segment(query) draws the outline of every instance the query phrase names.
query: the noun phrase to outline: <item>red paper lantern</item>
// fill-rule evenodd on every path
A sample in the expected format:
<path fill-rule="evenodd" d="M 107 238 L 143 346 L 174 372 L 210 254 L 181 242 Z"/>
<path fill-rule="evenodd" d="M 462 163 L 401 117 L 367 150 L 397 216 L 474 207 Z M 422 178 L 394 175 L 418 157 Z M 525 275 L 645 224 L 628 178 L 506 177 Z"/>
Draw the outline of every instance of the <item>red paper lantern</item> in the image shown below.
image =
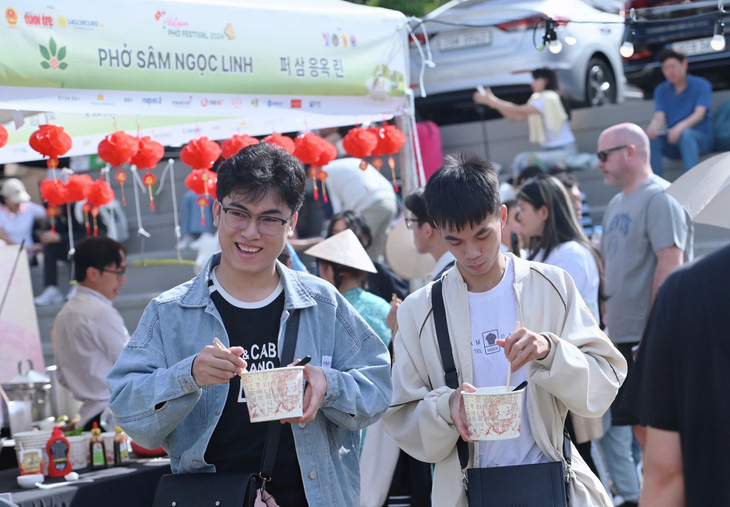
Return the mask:
<path fill-rule="evenodd" d="M 163 157 L 165 152 L 164 148 L 160 143 L 153 140 L 148 135 L 137 140 L 138 144 L 138 149 L 134 156 L 130 159 L 130 163 L 134 165 L 139 169 L 151 169 L 155 168 L 157 164 Z"/>
<path fill-rule="evenodd" d="M 118 131 L 106 136 L 99 144 L 97 152 L 100 158 L 114 167 L 120 166 L 130 161 L 132 157 L 136 154 L 139 148 L 139 144 L 136 137 L 129 135 L 122 131 Z"/>
<path fill-rule="evenodd" d="M 343 139 L 343 148 L 351 157 L 363 159 L 373 154 L 374 151 L 378 144 L 378 135 L 368 129 L 356 127 L 357 128 L 350 129 Z M 364 170 L 367 166 L 367 162 L 363 161 L 360 166 Z"/>
<path fill-rule="evenodd" d="M 299 136 L 295 140 L 295 149 L 294 156 L 298 158 L 302 163 L 319 167 L 327 164 L 338 156 L 336 148 L 333 144 L 321 137 L 310 132 Z"/>
<path fill-rule="evenodd" d="M 398 152 L 405 143 L 406 139 L 405 134 L 393 125 L 388 125 L 375 129 L 369 129 L 378 135 L 378 144 L 372 154 L 378 156 L 389 155 L 388 164 L 391 169 L 392 179 L 396 192 L 399 190 L 396 182 L 395 169 L 395 163 L 392 155 Z M 373 162 L 373 164 L 379 171 L 382 166 L 382 160 L 377 158 Z"/>
<path fill-rule="evenodd" d="M 233 135 L 231 138 L 223 142 L 222 147 L 222 153 L 224 158 L 228 158 L 234 155 L 244 148 L 251 145 L 259 144 L 259 140 L 253 137 L 246 135 Z"/>
<path fill-rule="evenodd" d="M 8 133 L 5 127 L 1 125 L 0 126 L 0 148 L 1 148 L 7 144 L 8 138 Z"/>
<path fill-rule="evenodd" d="M 269 143 L 277 145 L 281 147 L 291 154 L 294 154 L 296 148 L 295 143 L 291 138 L 282 135 L 278 133 L 275 133 L 264 138 L 263 141 Z"/>
<path fill-rule="evenodd" d="M 66 188 L 58 179 L 47 179 L 42 181 L 41 180 L 40 191 L 42 199 L 47 202 L 48 206 L 47 210 L 47 214 L 51 219 L 52 231 L 55 232 L 55 218 L 59 212 L 57 207 L 62 205 L 68 202 L 68 193 Z"/>
<path fill-rule="evenodd" d="M 87 174 L 73 174 L 68 180 L 65 185 L 67 194 L 67 202 L 76 202 L 86 200 L 86 192 L 88 188 L 93 182 L 92 178 Z"/>
<path fill-rule="evenodd" d="M 197 194 L 208 196 L 212 195 L 215 200 L 216 196 L 217 175 L 214 171 L 199 169 L 198 170 L 194 170 L 185 178 L 185 186 Z"/>
<path fill-rule="evenodd" d="M 120 167 L 115 174 L 115 179 L 120 185 L 122 197 L 122 202 L 123 206 L 126 206 L 126 199 L 124 191 L 124 184 L 128 179 L 126 174 L 122 168 Z"/>
<path fill-rule="evenodd" d="M 317 160 L 317 166 L 325 166 L 333 160 L 337 158 L 337 149 L 333 144 L 326 140 L 322 139 L 323 142 L 321 144 L 322 150 Z"/>
<path fill-rule="evenodd" d="M 295 148 L 293 155 L 297 158 L 304 164 L 317 166 L 319 157 L 323 149 L 322 144 L 324 139 L 317 135 L 311 132 L 299 136 L 294 140 Z"/>
<path fill-rule="evenodd" d="M 99 212 L 98 208 L 104 205 L 111 203 L 114 199 L 114 192 L 108 182 L 100 179 L 92 183 L 87 190 L 86 197 L 88 202 L 91 206 L 91 213 L 93 218 L 94 230 L 94 236 L 98 236 L 98 228 L 97 217 Z"/>
<path fill-rule="evenodd" d="M 30 147 L 45 157 L 49 158 L 47 163 L 49 168 L 55 169 L 58 165 L 58 158 L 68 152 L 72 145 L 72 140 L 70 136 L 64 132 L 64 128 L 56 125 L 41 125 L 38 130 L 31 134 L 29 141 Z"/>
<path fill-rule="evenodd" d="M 143 184 L 148 187 L 150 202 L 151 211 L 154 211 L 154 203 L 152 191 L 152 186 L 156 183 L 156 178 L 148 169 L 146 173 L 142 179 Z"/>
<path fill-rule="evenodd" d="M 216 142 L 208 140 L 207 136 L 192 140 L 182 149 L 180 157 L 184 163 L 192 167 L 193 170 L 200 169 L 210 169 L 216 161 L 221 156 L 221 147 Z"/>

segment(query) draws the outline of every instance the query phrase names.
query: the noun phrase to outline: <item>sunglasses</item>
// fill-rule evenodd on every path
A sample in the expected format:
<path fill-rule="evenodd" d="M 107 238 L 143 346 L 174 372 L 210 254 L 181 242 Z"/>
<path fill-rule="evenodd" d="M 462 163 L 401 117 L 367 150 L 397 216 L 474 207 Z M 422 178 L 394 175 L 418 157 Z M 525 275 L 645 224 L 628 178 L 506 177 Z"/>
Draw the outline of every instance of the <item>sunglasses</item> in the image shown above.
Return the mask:
<path fill-rule="evenodd" d="M 596 154 L 598 158 L 601 162 L 606 162 L 610 153 L 621 149 L 626 148 L 629 146 L 627 145 L 622 145 L 620 146 L 619 146 L 604 150 L 597 152 Z"/>

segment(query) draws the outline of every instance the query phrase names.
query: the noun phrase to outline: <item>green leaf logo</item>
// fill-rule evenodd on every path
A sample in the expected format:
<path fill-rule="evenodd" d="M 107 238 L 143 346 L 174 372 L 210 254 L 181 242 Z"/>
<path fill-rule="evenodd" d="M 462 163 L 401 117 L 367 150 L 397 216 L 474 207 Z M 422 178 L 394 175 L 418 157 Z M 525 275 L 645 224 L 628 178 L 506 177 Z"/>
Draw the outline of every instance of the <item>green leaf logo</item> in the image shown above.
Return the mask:
<path fill-rule="evenodd" d="M 55 70 L 64 70 L 68 67 L 67 63 L 63 61 L 65 58 L 67 53 L 66 46 L 58 48 L 55 40 L 51 36 L 47 47 L 41 44 L 39 47 L 40 53 L 44 60 L 40 62 L 41 67 L 46 70 L 50 69 Z"/>

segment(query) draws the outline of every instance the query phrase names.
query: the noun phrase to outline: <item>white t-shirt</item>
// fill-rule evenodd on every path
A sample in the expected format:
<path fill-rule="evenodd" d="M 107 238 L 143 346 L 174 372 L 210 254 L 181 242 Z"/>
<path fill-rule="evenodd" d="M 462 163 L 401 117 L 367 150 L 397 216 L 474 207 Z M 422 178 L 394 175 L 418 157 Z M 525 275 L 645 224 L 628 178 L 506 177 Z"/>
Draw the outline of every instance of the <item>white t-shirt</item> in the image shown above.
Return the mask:
<path fill-rule="evenodd" d="M 519 317 L 517 301 L 513 286 L 515 278 L 513 264 L 510 258 L 506 256 L 506 268 L 504 276 L 498 285 L 490 291 L 479 293 L 468 292 L 474 379 L 475 387 L 505 386 L 507 380 L 508 362 L 502 348 L 494 343 L 497 338 L 504 339 L 515 330 L 515 324 Z M 479 467 L 502 466 L 548 462 L 532 436 L 526 405 L 528 394 L 526 390 L 522 399 L 522 413 L 520 435 L 517 439 L 478 442 Z M 511 375 L 511 385 L 517 385 L 526 379 L 524 367 Z"/>
<path fill-rule="evenodd" d="M 575 142 L 575 138 L 570 128 L 568 120 L 564 121 L 557 135 L 548 129 L 544 118 L 545 111 L 544 98 L 538 98 L 532 102 L 533 106 L 538 109 L 543 117 L 543 126 L 545 134 L 545 141 L 542 147 L 545 148 L 552 148 L 561 147 L 571 143 Z"/>
<path fill-rule="evenodd" d="M 44 207 L 32 202 L 20 203 L 20 208 L 17 213 L 12 213 L 7 207 L 0 205 L 0 226 L 12 242 L 18 244 L 25 240 L 25 248 L 33 244 L 33 229 L 34 221 L 42 219 L 46 217 L 46 211 Z"/>
<path fill-rule="evenodd" d="M 361 212 L 377 201 L 388 199 L 396 200 L 393 184 L 371 165 L 368 165 L 365 171 L 359 168 L 360 159 L 350 158 L 336 159 L 323 168 L 328 174 L 325 183 L 334 214 L 349 209 Z M 382 157 L 385 161 L 388 157 Z"/>
<path fill-rule="evenodd" d="M 568 272 L 574 281 L 579 292 L 595 319 L 599 320 L 598 301 L 598 296 L 600 279 L 598 267 L 592 254 L 586 247 L 575 241 L 568 241 L 553 249 L 548 257 L 543 260 L 543 251 L 539 252 L 535 258 L 536 261 L 559 267 Z"/>

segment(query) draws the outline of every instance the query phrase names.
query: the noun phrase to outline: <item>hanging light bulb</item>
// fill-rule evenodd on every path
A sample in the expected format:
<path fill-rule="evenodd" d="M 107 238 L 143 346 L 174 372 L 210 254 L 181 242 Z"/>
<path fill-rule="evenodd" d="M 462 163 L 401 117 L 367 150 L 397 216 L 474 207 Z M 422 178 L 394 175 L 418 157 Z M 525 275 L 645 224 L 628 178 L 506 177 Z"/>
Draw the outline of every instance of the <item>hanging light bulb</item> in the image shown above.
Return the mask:
<path fill-rule="evenodd" d="M 634 46 L 631 40 L 627 39 L 621 46 L 619 51 L 622 57 L 627 59 L 634 55 Z"/>
<path fill-rule="evenodd" d="M 724 33 L 724 20 L 721 14 L 718 18 L 717 22 L 715 26 L 714 34 L 711 40 L 710 45 L 713 50 L 718 51 L 723 51 L 726 45 Z"/>
<path fill-rule="evenodd" d="M 632 8 L 630 12 L 630 30 L 627 35 L 626 39 L 621 46 L 619 51 L 622 57 L 627 59 L 634 55 L 634 45 L 633 43 L 635 35 L 635 25 L 636 17 L 634 8 Z"/>
<path fill-rule="evenodd" d="M 545 25 L 545 33 L 543 37 L 543 45 L 548 47 L 549 51 L 554 54 L 560 53 L 562 49 L 562 44 L 559 40 L 555 29 L 556 23 L 552 18 L 547 18 Z"/>

